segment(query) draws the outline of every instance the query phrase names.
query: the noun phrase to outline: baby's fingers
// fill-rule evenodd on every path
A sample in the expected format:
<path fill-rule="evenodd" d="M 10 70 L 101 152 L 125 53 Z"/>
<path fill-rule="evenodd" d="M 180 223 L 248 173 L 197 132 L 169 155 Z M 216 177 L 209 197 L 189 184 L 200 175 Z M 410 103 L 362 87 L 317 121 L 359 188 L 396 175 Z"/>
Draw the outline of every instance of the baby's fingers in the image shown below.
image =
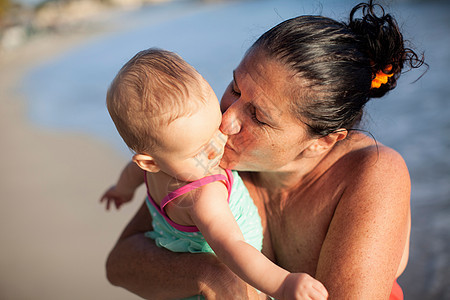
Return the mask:
<path fill-rule="evenodd" d="M 311 291 L 311 298 L 315 300 L 321 300 L 328 299 L 328 293 L 324 285 L 320 282 L 316 280 L 313 284 L 312 286 L 313 288 Z"/>
<path fill-rule="evenodd" d="M 120 199 L 117 199 L 114 201 L 116 209 L 119 210 L 119 209 L 124 202 L 119 200 Z"/>
<path fill-rule="evenodd" d="M 100 203 L 103 203 L 108 197 L 107 198 L 107 193 L 105 193 L 105 195 L 104 193 L 100 199 Z"/>
<path fill-rule="evenodd" d="M 105 197 L 106 201 L 106 210 L 109 211 L 110 209 L 110 202 L 112 201 L 110 197 Z"/>
<path fill-rule="evenodd" d="M 100 199 L 100 203 L 102 204 L 106 201 L 107 203 L 108 199 L 107 193 L 105 193 Z"/>
<path fill-rule="evenodd" d="M 114 199 L 106 195 L 102 197 L 100 201 L 101 203 L 106 202 L 106 210 L 109 211 L 110 207 L 111 200 L 112 201 L 114 201 Z"/>

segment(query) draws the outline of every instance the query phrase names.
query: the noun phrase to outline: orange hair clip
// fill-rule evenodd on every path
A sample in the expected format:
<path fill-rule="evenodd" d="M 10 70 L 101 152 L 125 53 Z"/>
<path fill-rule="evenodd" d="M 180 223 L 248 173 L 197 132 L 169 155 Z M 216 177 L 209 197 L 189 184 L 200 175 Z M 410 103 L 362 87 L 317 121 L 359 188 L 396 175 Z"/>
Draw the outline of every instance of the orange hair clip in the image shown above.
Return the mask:
<path fill-rule="evenodd" d="M 371 88 L 378 88 L 382 85 L 380 84 L 385 84 L 388 82 L 388 78 L 392 77 L 395 74 L 386 74 L 386 73 L 391 71 L 392 70 L 392 66 L 393 65 L 389 64 L 384 69 L 377 72 L 375 77 L 372 81 L 371 86 Z"/>

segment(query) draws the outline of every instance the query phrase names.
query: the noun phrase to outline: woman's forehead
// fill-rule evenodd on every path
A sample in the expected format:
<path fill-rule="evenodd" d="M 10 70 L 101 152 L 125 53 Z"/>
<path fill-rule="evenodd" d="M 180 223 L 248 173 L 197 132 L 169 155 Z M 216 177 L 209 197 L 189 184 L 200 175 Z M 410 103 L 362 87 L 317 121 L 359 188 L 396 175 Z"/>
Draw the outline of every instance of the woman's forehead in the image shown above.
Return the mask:
<path fill-rule="evenodd" d="M 292 80 L 292 73 L 287 67 L 276 59 L 269 56 L 263 51 L 255 49 L 248 52 L 243 59 L 235 72 L 237 76 L 247 76 L 251 77 L 254 83 L 259 86 L 259 88 L 263 90 L 266 95 L 270 96 L 274 94 L 278 96 L 285 95 L 284 91 L 288 88 Z"/>
<path fill-rule="evenodd" d="M 281 116 L 285 101 L 283 99 L 282 94 L 271 88 L 270 83 L 266 83 L 259 75 L 257 79 L 249 73 L 245 73 L 241 78 L 240 83 L 240 88 L 242 92 L 246 94 L 249 98 L 253 105 L 262 113 L 271 119 L 277 120 Z"/>
<path fill-rule="evenodd" d="M 284 66 L 273 59 L 269 58 L 260 51 L 253 50 L 246 55 L 234 73 L 235 83 L 242 94 L 251 101 L 255 106 L 260 107 L 263 112 L 268 114 L 273 118 L 286 117 L 289 111 L 288 109 L 290 100 L 288 96 L 290 94 L 288 89 L 291 84 L 290 79 L 292 77 Z"/>

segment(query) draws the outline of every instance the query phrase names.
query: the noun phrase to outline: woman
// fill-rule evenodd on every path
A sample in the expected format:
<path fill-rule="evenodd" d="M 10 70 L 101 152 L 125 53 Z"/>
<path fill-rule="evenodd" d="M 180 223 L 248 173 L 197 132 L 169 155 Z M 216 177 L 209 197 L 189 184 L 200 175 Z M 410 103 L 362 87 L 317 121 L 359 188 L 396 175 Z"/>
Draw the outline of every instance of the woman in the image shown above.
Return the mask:
<path fill-rule="evenodd" d="M 233 80 L 226 90 L 221 103 L 224 112 L 221 129 L 229 137 L 221 166 L 239 171 L 261 215 L 264 231 L 263 253 L 282 267 L 292 272 L 307 272 L 325 284 L 331 299 L 402 299 L 402 291 L 395 281 L 405 269 L 408 257 L 410 225 L 410 181 L 407 167 L 399 154 L 355 129 L 368 99 L 381 97 L 394 87 L 406 61 L 414 68 L 422 64 L 413 51 L 404 48 L 403 38 L 394 19 L 372 2 L 356 6 L 352 11 L 348 25 L 324 17 L 304 16 L 285 21 L 262 35 L 249 50 L 234 72 Z M 170 253 L 158 248 L 144 237 L 144 232 L 151 230 L 148 214 L 144 205 L 127 227 L 109 256 L 107 264 L 108 277 L 111 282 L 146 298 L 179 298 L 201 293 L 209 299 L 243 299 L 255 296 L 254 291 L 246 286 L 212 256 Z M 362 13 L 362 18 L 356 18 L 355 13 Z"/>

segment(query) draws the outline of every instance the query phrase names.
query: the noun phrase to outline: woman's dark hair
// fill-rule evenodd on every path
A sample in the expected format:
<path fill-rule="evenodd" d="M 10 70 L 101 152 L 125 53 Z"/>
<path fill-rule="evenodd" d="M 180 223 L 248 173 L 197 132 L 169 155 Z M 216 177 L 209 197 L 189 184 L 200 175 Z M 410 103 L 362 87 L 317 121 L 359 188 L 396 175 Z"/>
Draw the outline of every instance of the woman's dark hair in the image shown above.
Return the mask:
<path fill-rule="evenodd" d="M 412 68 L 420 67 L 423 63 L 423 57 L 419 58 L 413 50 L 405 48 L 403 37 L 394 18 L 385 12 L 382 6 L 370 3 L 360 3 L 352 9 L 348 24 L 339 22 L 320 16 L 302 16 L 284 21 L 262 35 L 251 48 L 264 51 L 268 56 L 278 59 L 292 70 L 295 77 L 301 79 L 292 92 L 292 110 L 300 120 L 309 126 L 311 134 L 323 136 L 343 128 L 350 130 L 360 121 L 364 107 L 370 98 L 381 97 L 394 88 L 406 62 Z M 372 89 L 371 84 L 377 73 L 388 70 L 390 64 L 393 68 L 387 72 L 392 74 L 387 83 Z M 360 18 L 355 17 L 360 12 Z"/>

